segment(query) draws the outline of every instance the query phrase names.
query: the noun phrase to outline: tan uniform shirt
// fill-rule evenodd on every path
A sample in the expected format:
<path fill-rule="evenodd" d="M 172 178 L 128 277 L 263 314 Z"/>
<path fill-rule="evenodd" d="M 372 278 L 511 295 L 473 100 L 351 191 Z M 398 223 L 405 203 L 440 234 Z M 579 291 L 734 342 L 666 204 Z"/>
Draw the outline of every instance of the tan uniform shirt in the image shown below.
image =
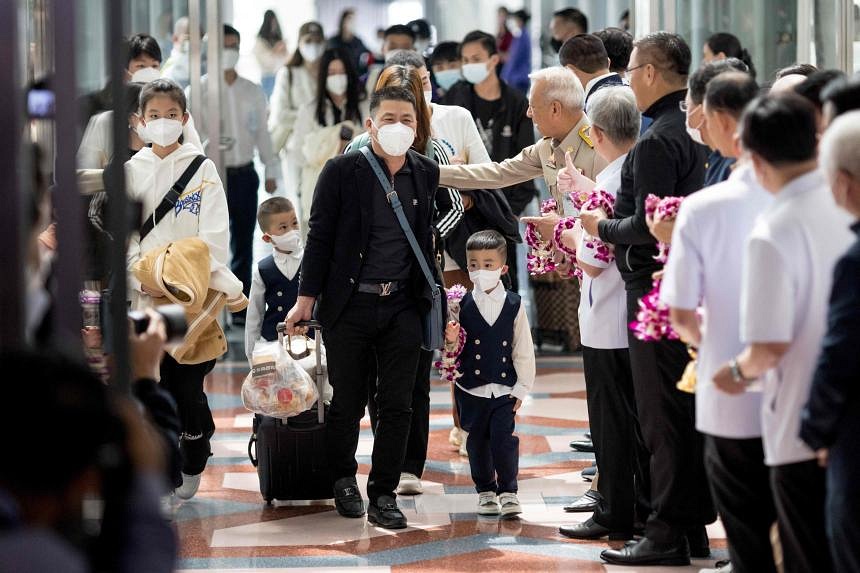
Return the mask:
<path fill-rule="evenodd" d="M 595 153 L 592 144 L 586 133 L 589 122 L 584 113 L 581 119 L 560 143 L 546 137 L 521 151 L 517 156 L 498 163 L 491 163 L 449 166 L 440 165 L 440 185 L 464 189 L 496 189 L 510 186 L 543 176 L 551 195 L 558 202 L 560 214 L 564 214 L 564 202 L 557 189 L 557 170 L 565 166 L 565 153 L 570 151 L 575 166 L 582 170 L 584 175 L 593 180 L 606 165 L 605 160 Z"/>

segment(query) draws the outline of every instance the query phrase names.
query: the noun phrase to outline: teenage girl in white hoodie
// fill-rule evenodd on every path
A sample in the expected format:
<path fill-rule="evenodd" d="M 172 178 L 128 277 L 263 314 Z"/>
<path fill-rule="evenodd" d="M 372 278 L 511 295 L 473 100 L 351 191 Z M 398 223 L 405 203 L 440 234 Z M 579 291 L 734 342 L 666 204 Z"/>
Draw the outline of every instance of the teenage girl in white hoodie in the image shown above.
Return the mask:
<path fill-rule="evenodd" d="M 225 191 L 213 162 L 206 158 L 191 178 L 174 207 L 141 242 L 136 233 L 130 240 L 127 258 L 132 308 L 143 308 L 150 305 L 150 297 L 162 294 L 143 287 L 129 271 L 142 254 L 171 242 L 188 237 L 199 237 L 209 245 L 212 274 L 210 287 L 224 292 L 233 298 L 241 293 L 242 284 L 229 270 L 229 219 Z M 126 185 L 129 198 L 142 204 L 142 212 L 146 217 L 151 216 L 166 194 L 200 152 L 196 146 L 178 141 L 188 117 L 185 95 L 179 85 L 168 79 L 159 79 L 146 84 L 140 94 L 140 128 L 152 145 L 142 149 L 126 163 Z M 190 499 L 198 489 L 202 472 L 211 453 L 209 441 L 214 432 L 215 426 L 203 387 L 204 376 L 214 368 L 215 360 L 197 364 L 179 364 L 169 354 L 165 354 L 161 367 L 161 383 L 176 400 L 181 422 L 180 446 L 183 455 L 182 484 L 177 484 L 176 495 L 183 499 Z"/>

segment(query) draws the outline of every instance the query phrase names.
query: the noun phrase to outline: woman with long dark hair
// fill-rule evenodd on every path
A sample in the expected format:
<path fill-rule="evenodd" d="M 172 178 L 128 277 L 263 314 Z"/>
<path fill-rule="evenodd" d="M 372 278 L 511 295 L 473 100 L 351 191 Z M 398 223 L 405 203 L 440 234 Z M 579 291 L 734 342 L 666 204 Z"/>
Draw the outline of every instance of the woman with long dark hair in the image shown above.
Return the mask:
<path fill-rule="evenodd" d="M 749 74 L 754 78 L 756 74 L 752 58 L 748 51 L 742 47 L 740 40 L 732 34 L 724 32 L 720 32 L 712 35 L 708 38 L 703 46 L 703 53 L 702 62 L 707 63 L 711 61 L 730 58 L 736 58 L 742 61 L 748 68 Z"/>
<path fill-rule="evenodd" d="M 366 98 L 348 52 L 340 48 L 329 48 L 322 54 L 319 63 L 315 98 L 300 108 L 297 121 L 287 144 L 287 153 L 298 158 L 301 171 L 300 185 L 297 191 L 301 207 L 300 211 L 301 229 L 306 236 L 311 202 L 319 173 L 327 160 L 341 153 L 348 142 L 356 135 L 363 132 L 363 120 L 368 114 Z"/>
<path fill-rule="evenodd" d="M 261 85 L 268 99 L 274 91 L 276 72 L 283 66 L 287 59 L 287 51 L 282 32 L 277 16 L 273 10 L 267 10 L 264 15 L 263 22 L 257 36 L 254 48 L 254 54 L 261 69 Z"/>
<path fill-rule="evenodd" d="M 271 99 L 268 128 L 272 140 L 274 153 L 278 153 L 286 147 L 298 118 L 300 108 L 315 99 L 318 77 L 320 58 L 324 50 L 324 38 L 322 26 L 316 22 L 307 22 L 299 28 L 299 39 L 297 48 L 286 65 L 277 72 L 274 91 Z M 301 158 L 294 152 L 287 151 L 283 156 L 284 189 L 289 193 L 294 192 L 299 188 L 301 173 Z"/>

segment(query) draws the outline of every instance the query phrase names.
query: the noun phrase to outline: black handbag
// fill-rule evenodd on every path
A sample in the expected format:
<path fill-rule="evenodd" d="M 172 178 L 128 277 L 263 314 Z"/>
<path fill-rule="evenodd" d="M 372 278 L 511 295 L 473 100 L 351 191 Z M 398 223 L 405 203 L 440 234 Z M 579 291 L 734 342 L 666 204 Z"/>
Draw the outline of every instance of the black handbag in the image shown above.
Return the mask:
<path fill-rule="evenodd" d="M 432 301 L 430 310 L 422 317 L 423 335 L 422 347 L 426 350 L 434 350 L 442 348 L 443 344 L 445 312 L 441 295 L 442 289 L 436 282 L 431 272 L 425 256 L 421 250 L 405 216 L 402 205 L 397 194 L 386 177 L 379 163 L 367 147 L 362 147 L 360 151 L 367 159 L 381 185 L 401 227 L 411 247 L 421 269 L 430 287 Z"/>

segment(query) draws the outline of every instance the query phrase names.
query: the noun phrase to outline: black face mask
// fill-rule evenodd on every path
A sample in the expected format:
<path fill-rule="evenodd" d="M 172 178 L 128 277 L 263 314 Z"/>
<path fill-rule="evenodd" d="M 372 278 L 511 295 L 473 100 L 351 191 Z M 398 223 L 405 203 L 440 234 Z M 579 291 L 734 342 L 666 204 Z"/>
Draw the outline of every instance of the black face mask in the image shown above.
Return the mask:
<path fill-rule="evenodd" d="M 560 50 L 562 46 L 563 42 L 554 38 L 550 39 L 550 44 L 554 52 L 558 53 Z"/>

